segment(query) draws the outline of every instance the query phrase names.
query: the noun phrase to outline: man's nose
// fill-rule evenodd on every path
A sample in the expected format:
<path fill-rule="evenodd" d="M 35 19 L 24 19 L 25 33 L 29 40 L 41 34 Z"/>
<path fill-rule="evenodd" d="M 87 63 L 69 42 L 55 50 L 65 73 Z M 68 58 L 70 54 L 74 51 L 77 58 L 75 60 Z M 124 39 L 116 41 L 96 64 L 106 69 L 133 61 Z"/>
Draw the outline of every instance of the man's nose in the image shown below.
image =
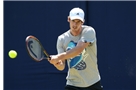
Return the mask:
<path fill-rule="evenodd" d="M 72 24 L 75 26 L 78 24 L 75 22 Z"/>

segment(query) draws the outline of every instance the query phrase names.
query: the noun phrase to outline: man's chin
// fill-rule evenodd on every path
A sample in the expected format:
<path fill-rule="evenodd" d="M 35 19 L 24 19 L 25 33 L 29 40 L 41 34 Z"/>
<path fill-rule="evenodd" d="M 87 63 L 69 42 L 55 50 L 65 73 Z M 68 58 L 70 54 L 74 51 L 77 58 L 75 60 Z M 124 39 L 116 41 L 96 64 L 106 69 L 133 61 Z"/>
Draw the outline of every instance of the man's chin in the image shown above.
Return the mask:
<path fill-rule="evenodd" d="M 78 31 L 78 29 L 77 28 L 73 28 L 73 31 Z"/>

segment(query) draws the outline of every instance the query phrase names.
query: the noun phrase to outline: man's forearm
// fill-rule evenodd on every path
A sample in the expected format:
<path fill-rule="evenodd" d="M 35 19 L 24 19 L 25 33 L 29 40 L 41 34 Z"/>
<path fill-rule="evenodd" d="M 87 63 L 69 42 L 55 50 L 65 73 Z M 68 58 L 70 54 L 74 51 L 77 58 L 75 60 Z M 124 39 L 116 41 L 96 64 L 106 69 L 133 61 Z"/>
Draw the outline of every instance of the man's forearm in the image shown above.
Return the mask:
<path fill-rule="evenodd" d="M 68 51 L 64 52 L 60 54 L 59 55 L 59 60 L 64 60 L 75 57 L 76 56 L 80 54 L 83 50 L 83 49 L 79 47 L 76 47 Z"/>

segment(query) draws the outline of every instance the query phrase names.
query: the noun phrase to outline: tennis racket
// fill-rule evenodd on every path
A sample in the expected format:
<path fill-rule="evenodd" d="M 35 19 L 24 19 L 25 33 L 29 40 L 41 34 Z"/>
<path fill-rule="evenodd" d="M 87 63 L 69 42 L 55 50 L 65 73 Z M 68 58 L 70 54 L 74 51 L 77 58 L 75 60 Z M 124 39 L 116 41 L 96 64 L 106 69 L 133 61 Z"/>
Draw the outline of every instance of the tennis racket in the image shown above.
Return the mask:
<path fill-rule="evenodd" d="M 32 59 L 33 57 L 33 60 L 38 61 L 40 61 L 44 59 L 50 59 L 50 56 L 46 51 L 38 39 L 34 36 L 31 35 L 26 37 L 26 41 L 25 41 L 26 43 L 26 47 L 28 52 Z"/>

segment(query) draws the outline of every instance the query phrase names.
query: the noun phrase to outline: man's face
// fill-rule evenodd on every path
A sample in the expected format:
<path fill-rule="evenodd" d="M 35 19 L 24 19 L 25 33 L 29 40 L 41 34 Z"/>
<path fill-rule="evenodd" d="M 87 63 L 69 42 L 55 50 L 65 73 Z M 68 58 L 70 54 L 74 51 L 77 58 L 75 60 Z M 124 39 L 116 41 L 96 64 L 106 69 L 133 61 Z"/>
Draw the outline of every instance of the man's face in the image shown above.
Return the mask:
<path fill-rule="evenodd" d="M 70 28 L 71 30 L 76 31 L 80 30 L 82 25 L 83 25 L 83 22 L 81 20 L 77 19 L 71 20 L 69 17 L 69 20 L 68 20 L 70 24 Z"/>

